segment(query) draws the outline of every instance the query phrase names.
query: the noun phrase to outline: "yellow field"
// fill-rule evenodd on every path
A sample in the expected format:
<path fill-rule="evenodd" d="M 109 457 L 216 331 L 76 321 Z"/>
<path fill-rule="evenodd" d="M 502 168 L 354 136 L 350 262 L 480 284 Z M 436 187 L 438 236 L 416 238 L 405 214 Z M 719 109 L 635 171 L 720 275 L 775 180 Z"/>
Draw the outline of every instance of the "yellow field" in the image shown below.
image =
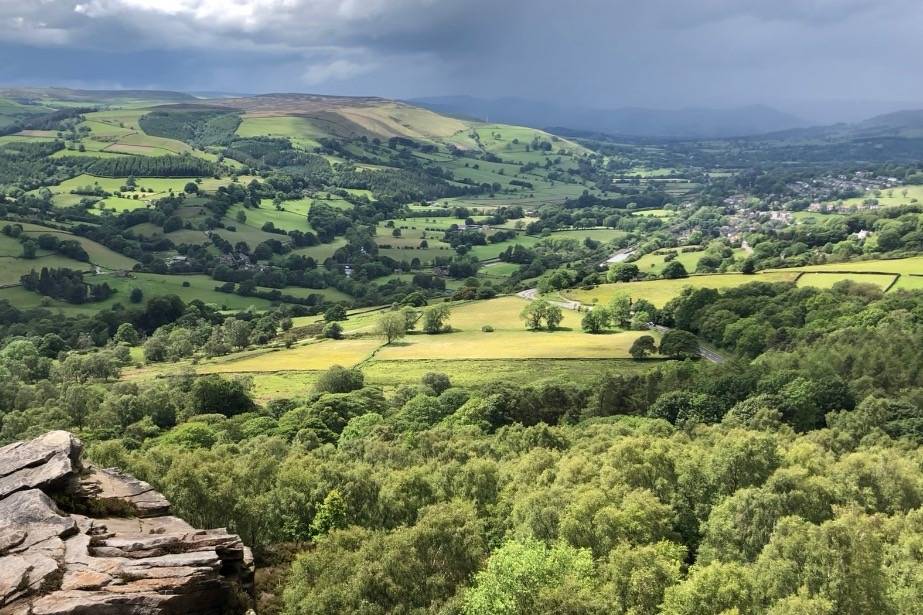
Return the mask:
<path fill-rule="evenodd" d="M 588 334 L 578 330 L 548 332 L 544 331 L 527 331 L 521 323 L 518 331 L 470 332 L 458 332 L 436 335 L 421 334 L 410 336 L 399 342 L 383 348 L 375 357 L 381 360 L 458 359 L 488 359 L 623 358 L 629 357 L 628 351 L 635 339 L 651 332 L 641 331 L 632 331 L 595 335 Z"/>
<path fill-rule="evenodd" d="M 266 351 L 256 351 L 234 355 L 231 359 L 201 364 L 197 371 L 201 373 L 237 373 L 260 372 L 302 371 L 324 370 L 333 365 L 351 366 L 365 359 L 377 348 L 381 345 L 381 340 L 373 338 L 342 340 L 326 340 L 286 349 Z"/>
<path fill-rule="evenodd" d="M 822 272 L 860 272 L 906 274 L 923 274 L 923 256 L 899 259 L 883 259 L 822 264 L 798 267 L 797 271 Z M 776 271 L 790 271 L 788 270 L 772 270 Z"/>
<path fill-rule="evenodd" d="M 594 335 L 585 333 L 580 329 L 581 314 L 570 310 L 563 310 L 564 318 L 558 331 L 527 331 L 519 315 L 528 302 L 517 297 L 503 297 L 498 299 L 466 303 L 454 307 L 449 321 L 454 332 L 437 335 L 414 334 L 392 345 L 383 347 L 376 355 L 376 360 L 466 359 L 615 358 L 629 358 L 628 350 L 636 338 L 650 332 L 622 332 Z M 491 333 L 482 332 L 481 327 L 488 324 L 495 329 Z"/>
<path fill-rule="evenodd" d="M 797 286 L 802 287 L 807 286 L 819 288 L 830 288 L 837 283 L 845 280 L 849 280 L 860 283 L 872 284 L 882 289 L 887 288 L 895 280 L 896 274 L 875 274 L 871 273 L 867 274 L 857 273 L 806 273 L 798 279 Z"/>
<path fill-rule="evenodd" d="M 604 284 L 590 290 L 575 289 L 564 292 L 566 297 L 585 304 L 608 303 L 616 294 L 625 293 L 634 300 L 645 299 L 660 308 L 679 293 L 687 286 L 695 288 L 714 288 L 718 289 L 734 287 L 751 282 L 778 282 L 793 281 L 799 273 L 794 271 L 778 271 L 752 275 L 736 274 L 699 275 L 675 280 L 654 280 L 626 283 Z"/>

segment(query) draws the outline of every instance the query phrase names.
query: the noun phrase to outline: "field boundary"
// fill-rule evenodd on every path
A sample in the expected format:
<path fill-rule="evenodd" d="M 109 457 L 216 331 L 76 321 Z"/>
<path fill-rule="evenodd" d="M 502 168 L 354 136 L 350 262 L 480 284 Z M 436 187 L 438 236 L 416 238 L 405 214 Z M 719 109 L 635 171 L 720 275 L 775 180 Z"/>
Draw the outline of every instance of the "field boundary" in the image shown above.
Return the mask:
<path fill-rule="evenodd" d="M 886 293 L 892 289 L 898 282 L 901 277 L 901 274 L 895 274 L 891 282 L 883 289 L 883 293 Z"/>

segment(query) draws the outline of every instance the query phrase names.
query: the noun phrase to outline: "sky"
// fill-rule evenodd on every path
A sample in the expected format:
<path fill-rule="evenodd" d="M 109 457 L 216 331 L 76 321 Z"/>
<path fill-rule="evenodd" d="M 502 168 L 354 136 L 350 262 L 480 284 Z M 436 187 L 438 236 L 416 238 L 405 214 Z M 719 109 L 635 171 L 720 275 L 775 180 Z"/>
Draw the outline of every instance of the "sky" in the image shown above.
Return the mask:
<path fill-rule="evenodd" d="M 767 104 L 809 117 L 829 115 L 832 120 L 900 107 L 923 107 L 923 35 L 923 2 L 916 0 L 153 0 L 0 0 L 0 84 L 58 85 L 93 88 L 145 88 L 252 93 L 282 91 L 409 98 L 450 95 L 496 98 L 511 96 L 598 109 L 637 106 L 660 108 L 715 107 Z"/>

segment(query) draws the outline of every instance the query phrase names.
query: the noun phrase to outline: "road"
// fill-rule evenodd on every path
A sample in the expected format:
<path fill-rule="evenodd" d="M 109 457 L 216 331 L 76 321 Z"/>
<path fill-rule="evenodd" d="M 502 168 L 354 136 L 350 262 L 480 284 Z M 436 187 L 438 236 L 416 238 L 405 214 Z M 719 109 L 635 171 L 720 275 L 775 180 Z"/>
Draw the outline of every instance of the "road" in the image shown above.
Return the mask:
<path fill-rule="evenodd" d="M 558 301 L 550 300 L 547 302 L 562 308 L 577 311 L 582 307 L 581 302 L 569 300 L 563 301 Z M 530 288 L 516 293 L 519 297 L 529 301 L 537 300 L 539 292 L 537 288 Z"/>
<path fill-rule="evenodd" d="M 700 357 L 714 363 L 722 363 L 725 361 L 725 357 L 710 349 L 705 346 L 700 341 L 698 352 Z M 654 330 L 662 334 L 669 332 L 672 328 L 652 323 L 647 323 L 646 325 L 649 329 Z"/>

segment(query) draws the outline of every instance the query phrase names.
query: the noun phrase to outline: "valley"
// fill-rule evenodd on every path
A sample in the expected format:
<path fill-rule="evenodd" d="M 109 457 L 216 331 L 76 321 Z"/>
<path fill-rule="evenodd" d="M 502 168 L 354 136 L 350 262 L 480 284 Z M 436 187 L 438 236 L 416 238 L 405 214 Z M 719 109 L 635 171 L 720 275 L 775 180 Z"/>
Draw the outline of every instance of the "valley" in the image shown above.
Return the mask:
<path fill-rule="evenodd" d="M 914 612 L 921 587 L 918 556 L 923 400 L 923 144 L 911 114 L 828 128 L 802 128 L 783 115 L 769 119 L 785 131 L 725 136 L 734 126 L 670 137 L 511 125 L 386 98 L 282 94 L 197 96 L 177 92 L 6 88 L 0 99 L 0 445 L 64 429 L 78 435 L 92 464 L 119 468 L 158 490 L 195 527 L 225 527 L 253 550 L 257 578 L 240 599 L 262 613 L 429 613 L 473 615 L 559 612 L 700 615 L 720 611 L 744 614 Z M 804 563 L 803 550 L 838 564 Z M 647 123 L 673 114 L 633 114 Z M 755 122 L 752 108 L 734 122 Z M 846 590 L 872 580 L 859 596 Z"/>

